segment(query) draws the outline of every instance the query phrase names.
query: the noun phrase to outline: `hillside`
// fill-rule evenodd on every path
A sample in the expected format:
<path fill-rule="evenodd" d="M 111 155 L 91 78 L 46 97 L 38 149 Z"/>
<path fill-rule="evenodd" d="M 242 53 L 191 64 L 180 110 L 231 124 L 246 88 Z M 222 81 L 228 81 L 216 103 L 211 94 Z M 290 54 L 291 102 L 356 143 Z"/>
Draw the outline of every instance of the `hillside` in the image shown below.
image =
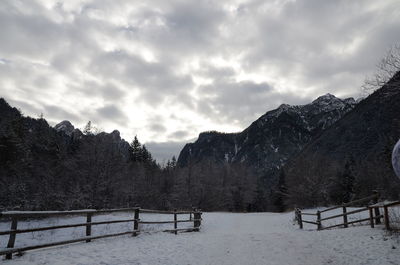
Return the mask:
<path fill-rule="evenodd" d="M 201 133 L 197 141 L 186 145 L 181 152 L 178 159 L 180 170 L 186 172 L 186 176 L 181 176 L 188 184 L 190 192 L 189 198 L 195 205 L 200 204 L 209 209 L 227 209 L 239 210 L 244 209 L 251 211 L 280 210 L 281 207 L 277 197 L 278 181 L 282 166 L 293 156 L 299 152 L 303 147 L 323 131 L 328 128 L 353 108 L 358 103 L 352 98 L 340 99 L 330 94 L 326 94 L 318 98 L 309 104 L 297 106 L 283 104 L 275 110 L 269 111 L 254 122 L 242 132 L 229 134 L 214 132 Z M 208 197 L 214 197 L 214 203 L 205 199 L 203 193 L 207 190 Z"/>
<path fill-rule="evenodd" d="M 150 153 L 137 142 L 135 149 L 122 139 L 118 131 L 94 133 L 88 127 L 86 132 L 82 132 L 66 120 L 52 128 L 43 117 L 38 119 L 23 116 L 16 108 L 12 108 L 4 99 L 0 98 L 0 209 L 48 210 L 73 209 L 92 207 L 99 208 L 120 207 L 137 204 L 159 207 L 167 202 L 160 202 L 163 197 L 161 189 L 173 185 L 161 177 L 162 171 L 153 160 Z"/>
<path fill-rule="evenodd" d="M 204 160 L 211 160 L 222 163 L 225 162 L 243 162 L 256 168 L 267 170 L 279 167 L 293 154 L 302 149 L 304 145 L 321 132 L 330 126 L 356 105 L 356 101 L 352 98 L 344 99 L 340 99 L 330 94 L 327 94 L 319 97 L 310 104 L 295 106 L 283 104 L 276 109 L 268 112 L 259 118 L 243 131 L 239 133 L 233 133 L 205 132 L 200 134 L 197 141 L 186 145 L 181 152 L 178 159 L 178 165 L 185 166 L 190 162 L 195 163 Z"/>
<path fill-rule="evenodd" d="M 391 154 L 393 147 L 400 137 L 400 88 L 399 84 L 400 74 L 398 73 L 392 80 L 361 102 L 351 111 L 309 144 L 291 161 L 284 167 L 286 185 L 289 191 L 289 205 L 307 206 L 340 203 L 356 197 L 360 197 L 370 194 L 373 189 L 377 189 L 388 199 L 399 198 L 400 181 L 394 174 L 391 164 Z"/>

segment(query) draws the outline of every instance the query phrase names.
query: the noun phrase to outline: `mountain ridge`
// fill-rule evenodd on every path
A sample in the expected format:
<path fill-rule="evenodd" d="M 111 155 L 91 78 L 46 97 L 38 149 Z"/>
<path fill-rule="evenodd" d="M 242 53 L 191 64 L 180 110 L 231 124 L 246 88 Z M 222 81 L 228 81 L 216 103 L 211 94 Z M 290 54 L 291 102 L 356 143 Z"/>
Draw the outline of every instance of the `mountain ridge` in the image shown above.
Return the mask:
<path fill-rule="evenodd" d="M 303 131 L 305 137 L 309 138 L 332 124 L 358 103 L 352 98 L 340 99 L 330 94 L 326 94 L 319 97 L 309 104 L 301 105 L 295 105 L 281 104 L 278 108 L 269 111 L 250 124 L 247 128 L 240 132 L 230 133 L 223 133 L 214 131 L 204 132 L 200 133 L 198 138 L 195 142 L 186 144 L 182 150 L 178 158 L 178 166 L 186 166 L 191 161 L 197 162 L 208 156 L 220 162 L 245 162 L 247 159 L 245 154 L 240 151 L 244 149 L 257 148 L 257 144 L 255 140 L 250 148 L 248 145 L 249 136 L 253 138 L 257 134 L 256 138 L 260 138 L 258 131 L 271 131 L 273 126 L 278 127 L 283 124 L 286 126 L 298 125 L 298 130 Z M 271 142 L 266 146 L 276 153 L 279 148 L 279 144 L 275 144 Z M 215 145 L 219 145 L 220 150 L 223 150 L 224 154 L 217 151 Z M 284 120 L 276 125 L 276 120 L 280 119 Z M 201 145 L 206 146 L 202 150 L 198 150 Z M 305 140 L 300 143 L 302 144 L 309 141 Z M 286 119 L 280 115 L 287 115 Z M 282 136 L 281 131 L 277 136 Z M 265 142 L 266 137 L 262 137 Z M 289 124 L 294 122 L 298 124 Z"/>
<path fill-rule="evenodd" d="M 316 205 L 339 204 L 355 198 L 370 195 L 373 189 L 378 189 L 384 198 L 395 199 L 399 198 L 400 180 L 395 176 L 391 166 L 391 155 L 393 147 L 400 136 L 400 122 L 399 118 L 400 108 L 400 91 L 399 87 L 400 73 L 398 72 L 389 82 L 362 101 L 351 111 L 331 127 L 324 131 L 306 146 L 284 166 L 284 180 L 290 194 L 287 199 L 289 205 L 297 204 L 302 207 L 311 207 Z"/>
<path fill-rule="evenodd" d="M 161 185 L 149 186 L 146 181 L 150 180 L 154 183 L 161 183 L 162 170 L 155 162 L 148 151 L 137 141 L 134 147 L 120 137 L 120 133 L 116 130 L 110 133 L 100 132 L 93 133 L 89 131 L 84 133 L 77 129 L 68 121 L 63 121 L 55 126 L 51 127 L 43 117 L 37 119 L 22 115 L 19 110 L 10 106 L 4 99 L 0 97 L 0 209 L 45 210 L 77 209 L 90 207 L 95 208 L 125 207 L 139 203 L 145 207 L 159 207 L 163 204 L 162 197 Z M 172 185 L 169 180 L 164 180 L 164 185 L 168 187 Z"/>

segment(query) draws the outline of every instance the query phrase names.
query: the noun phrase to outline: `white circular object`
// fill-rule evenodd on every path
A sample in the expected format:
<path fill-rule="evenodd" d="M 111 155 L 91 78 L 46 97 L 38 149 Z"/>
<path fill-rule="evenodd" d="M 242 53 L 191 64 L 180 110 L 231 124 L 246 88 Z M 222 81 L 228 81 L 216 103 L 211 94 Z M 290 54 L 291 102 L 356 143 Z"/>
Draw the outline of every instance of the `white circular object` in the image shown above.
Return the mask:
<path fill-rule="evenodd" d="M 392 162 L 393 168 L 395 172 L 395 173 L 400 179 L 400 139 L 395 146 L 393 150 L 392 157 Z"/>

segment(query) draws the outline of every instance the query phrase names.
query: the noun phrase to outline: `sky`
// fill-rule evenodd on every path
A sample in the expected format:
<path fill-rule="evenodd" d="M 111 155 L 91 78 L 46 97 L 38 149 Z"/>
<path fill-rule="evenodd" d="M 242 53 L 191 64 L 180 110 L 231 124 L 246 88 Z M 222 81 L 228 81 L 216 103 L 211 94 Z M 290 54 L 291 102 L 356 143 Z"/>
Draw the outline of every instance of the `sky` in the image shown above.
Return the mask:
<path fill-rule="evenodd" d="M 200 132 L 214 130 L 225 132 L 241 131 L 260 116 L 283 103 L 294 104 L 305 104 L 328 92 L 339 97 L 360 97 L 360 88 L 366 77 L 374 73 L 377 64 L 391 46 L 400 41 L 400 4 L 398 0 L 328 0 L 275 0 L 190 1 L 160 0 L 137 1 L 133 0 L 0 0 L 0 97 L 4 97 L 12 106 L 20 108 L 24 115 L 35 117 L 42 115 L 53 126 L 63 120 L 69 120 L 75 127 L 82 128 L 89 120 L 97 127 L 107 132 L 119 130 L 123 138 L 130 142 L 136 134 L 160 163 L 178 153 L 185 143 L 194 141 Z"/>

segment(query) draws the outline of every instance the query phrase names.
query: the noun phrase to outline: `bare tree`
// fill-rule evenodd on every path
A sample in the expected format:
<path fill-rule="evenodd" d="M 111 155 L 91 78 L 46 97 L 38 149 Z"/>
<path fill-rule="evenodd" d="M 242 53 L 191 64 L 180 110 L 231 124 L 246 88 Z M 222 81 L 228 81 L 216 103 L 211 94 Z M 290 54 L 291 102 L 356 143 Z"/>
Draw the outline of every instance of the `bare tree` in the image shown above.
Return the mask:
<path fill-rule="evenodd" d="M 398 43 L 389 48 L 386 54 L 377 65 L 377 69 L 376 73 L 371 76 L 366 78 L 363 85 L 362 84 L 362 89 L 364 93 L 368 94 L 378 89 L 384 85 L 390 80 L 394 77 L 394 75 L 400 71 L 400 43 Z M 398 86 L 398 82 L 393 82 L 395 83 L 391 83 L 392 86 Z"/>

